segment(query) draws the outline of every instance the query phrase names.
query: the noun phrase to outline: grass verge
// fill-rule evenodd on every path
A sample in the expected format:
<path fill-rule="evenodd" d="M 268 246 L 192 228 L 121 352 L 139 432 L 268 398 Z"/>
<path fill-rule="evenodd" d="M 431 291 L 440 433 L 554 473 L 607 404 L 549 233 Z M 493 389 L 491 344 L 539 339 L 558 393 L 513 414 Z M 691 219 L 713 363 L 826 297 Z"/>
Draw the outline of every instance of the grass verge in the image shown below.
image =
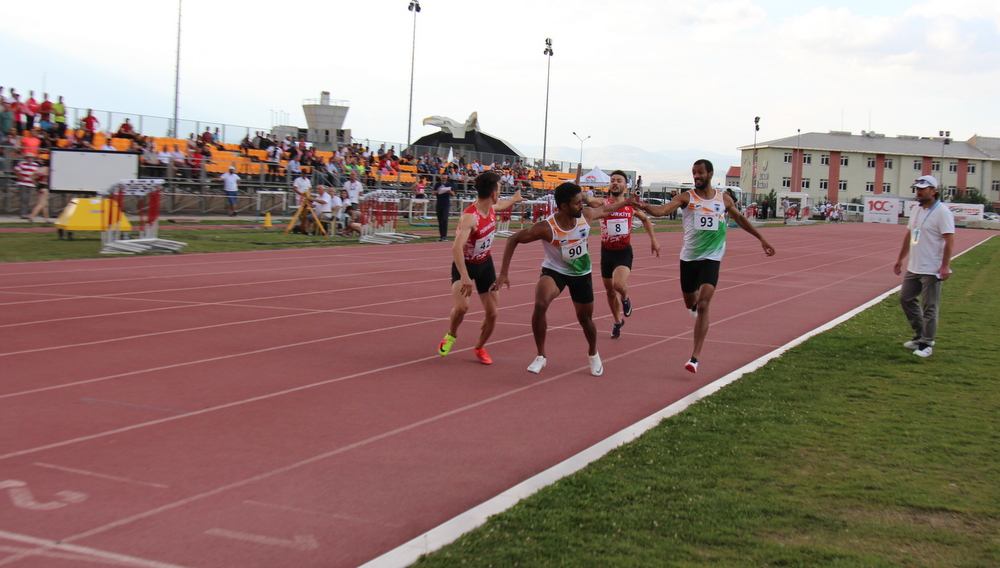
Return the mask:
<path fill-rule="evenodd" d="M 931 359 L 918 359 L 901 346 L 911 335 L 895 296 L 797 347 L 582 470 L 541 491 L 434 554 L 420 558 L 418 566 L 568 566 L 577 567 L 678 566 L 994 567 L 1000 565 L 1000 359 L 996 344 L 997 317 L 1000 313 L 1000 239 L 993 239 L 954 261 L 955 275 L 944 285 L 938 344 Z"/>

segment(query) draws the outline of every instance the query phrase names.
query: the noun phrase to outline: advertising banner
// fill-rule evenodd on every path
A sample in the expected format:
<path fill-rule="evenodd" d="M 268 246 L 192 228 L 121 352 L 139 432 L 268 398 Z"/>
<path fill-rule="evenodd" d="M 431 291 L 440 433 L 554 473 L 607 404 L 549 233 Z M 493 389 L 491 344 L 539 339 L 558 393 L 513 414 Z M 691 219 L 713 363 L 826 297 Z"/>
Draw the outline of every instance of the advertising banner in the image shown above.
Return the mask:
<path fill-rule="evenodd" d="M 880 223 L 897 224 L 900 211 L 900 200 L 891 198 L 881 198 L 877 196 L 866 196 L 863 196 L 863 205 L 864 209 L 863 218 L 863 222 L 868 223 Z"/>
<path fill-rule="evenodd" d="M 984 204 L 942 203 L 951 210 L 956 222 L 961 223 L 969 221 L 983 221 Z M 912 216 L 913 207 L 918 206 L 918 202 L 915 201 L 907 203 L 909 216 Z"/>

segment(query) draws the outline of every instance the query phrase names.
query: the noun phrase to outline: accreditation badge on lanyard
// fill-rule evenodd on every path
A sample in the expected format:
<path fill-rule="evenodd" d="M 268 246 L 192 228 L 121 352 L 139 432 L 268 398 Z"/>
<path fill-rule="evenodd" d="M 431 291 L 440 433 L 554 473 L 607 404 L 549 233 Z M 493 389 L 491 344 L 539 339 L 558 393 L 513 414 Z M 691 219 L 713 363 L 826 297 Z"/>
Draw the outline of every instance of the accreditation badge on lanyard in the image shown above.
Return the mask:
<path fill-rule="evenodd" d="M 919 209 L 923 209 L 919 205 L 916 216 L 914 222 L 915 229 L 911 233 L 911 245 L 917 245 L 921 236 L 922 228 L 926 221 L 933 211 L 940 203 L 938 200 L 931 208 L 925 216 L 923 222 L 921 222 L 919 227 L 916 227 L 916 222 L 919 217 Z"/>

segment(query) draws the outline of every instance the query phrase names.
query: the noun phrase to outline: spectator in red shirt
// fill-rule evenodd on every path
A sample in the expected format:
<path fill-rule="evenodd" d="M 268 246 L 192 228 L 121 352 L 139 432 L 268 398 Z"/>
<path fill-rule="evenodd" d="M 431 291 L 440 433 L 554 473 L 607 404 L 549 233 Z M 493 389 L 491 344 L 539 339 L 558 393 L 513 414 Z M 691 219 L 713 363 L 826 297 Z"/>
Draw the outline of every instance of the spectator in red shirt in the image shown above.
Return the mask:
<path fill-rule="evenodd" d="M 35 100 L 33 91 L 29 91 L 29 97 L 27 101 L 25 101 L 23 108 L 25 116 L 26 129 L 30 131 L 34 128 L 34 122 L 39 110 L 39 103 Z"/>
<path fill-rule="evenodd" d="M 43 101 L 39 107 L 39 126 L 44 130 L 50 133 L 54 125 L 51 119 L 52 107 L 52 102 L 49 100 L 47 92 L 43 96 Z"/>
<path fill-rule="evenodd" d="M 124 122 L 120 126 L 117 132 L 114 136 L 116 138 L 124 138 L 134 140 L 138 138 L 137 134 L 134 130 L 129 118 L 126 118 Z"/>
<path fill-rule="evenodd" d="M 83 141 L 88 144 L 92 144 L 98 125 L 99 127 L 100 122 L 96 117 L 92 115 L 92 110 L 88 109 L 87 114 L 81 121 L 85 131 L 83 138 Z"/>

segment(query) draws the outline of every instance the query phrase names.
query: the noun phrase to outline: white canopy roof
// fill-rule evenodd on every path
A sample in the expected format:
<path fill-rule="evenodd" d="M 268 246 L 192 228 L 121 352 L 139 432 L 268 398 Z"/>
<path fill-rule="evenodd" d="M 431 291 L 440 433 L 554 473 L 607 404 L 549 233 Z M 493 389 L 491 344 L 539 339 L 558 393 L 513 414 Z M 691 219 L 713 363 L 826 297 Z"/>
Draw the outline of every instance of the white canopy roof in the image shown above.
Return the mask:
<path fill-rule="evenodd" d="M 610 176 L 603 172 L 599 167 L 596 167 L 587 173 L 582 175 L 579 182 L 581 186 L 608 186 L 610 183 Z"/>

